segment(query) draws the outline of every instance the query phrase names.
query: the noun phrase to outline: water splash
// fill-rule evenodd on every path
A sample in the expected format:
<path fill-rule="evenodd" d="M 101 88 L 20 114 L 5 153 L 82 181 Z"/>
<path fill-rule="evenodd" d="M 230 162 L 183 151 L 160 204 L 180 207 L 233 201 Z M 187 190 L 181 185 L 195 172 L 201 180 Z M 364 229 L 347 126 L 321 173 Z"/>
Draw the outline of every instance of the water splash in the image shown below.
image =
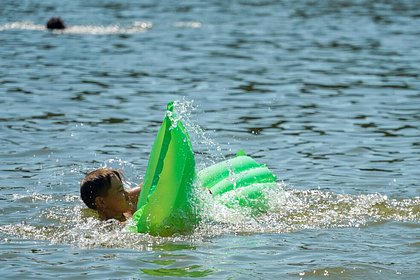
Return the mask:
<path fill-rule="evenodd" d="M 174 101 L 174 108 L 175 112 L 178 117 L 183 123 L 189 133 L 190 137 L 195 153 L 197 169 L 199 170 L 205 167 L 225 159 L 225 157 L 222 153 L 222 149 L 221 145 L 212 138 L 207 131 L 203 130 L 200 125 L 197 124 L 193 117 L 193 114 L 198 111 L 198 107 L 194 104 L 194 100 L 186 100 L 185 98 L 181 101 Z"/>
<path fill-rule="evenodd" d="M 241 207 L 235 208 L 229 208 L 213 199 L 209 193 L 197 188 L 197 195 L 201 217 L 201 221 L 197 228 L 190 235 L 177 235 L 170 237 L 154 237 L 147 234 L 136 234 L 130 233 L 125 225 L 115 221 L 98 221 L 95 211 L 83 207 L 78 196 L 65 197 L 40 195 L 35 193 L 25 197 L 17 196 L 13 198 L 15 204 L 30 204 L 25 213 L 20 213 L 20 217 L 25 216 L 25 221 L 0 226 L 0 235 L 7 235 L 22 239 L 45 240 L 54 244 L 61 243 L 68 244 L 78 247 L 103 247 L 134 248 L 140 250 L 150 250 L 161 243 L 184 242 L 200 243 L 209 238 L 226 234 L 249 234 L 293 232 L 308 229 L 315 229 L 370 226 L 370 224 L 390 221 L 413 222 L 420 222 L 420 198 L 413 198 L 400 200 L 392 199 L 380 194 L 365 194 L 357 195 L 337 194 L 320 190 L 301 190 L 291 189 L 283 183 L 278 183 L 278 187 L 268 191 L 269 203 L 269 212 L 261 214 L 255 214 L 250 209 Z M 61 205 L 49 207 L 47 205 Z"/>
<path fill-rule="evenodd" d="M 254 215 L 250 209 L 242 208 L 232 209 L 220 204 L 210 198 L 205 198 L 204 222 L 200 225 L 202 233 L 213 235 L 233 233 L 241 234 L 246 233 L 254 234 L 259 233 L 280 233 L 298 231 L 306 229 L 340 228 L 345 227 L 358 227 L 367 226 L 371 223 L 384 222 L 391 220 L 405 222 L 420 222 L 420 198 L 406 199 L 402 200 L 390 199 L 386 195 L 376 194 L 366 194 L 356 195 L 337 194 L 319 190 L 309 190 L 303 191 L 289 188 L 282 183 L 278 183 L 278 188 L 268 190 L 269 204 L 270 210 L 260 215 Z"/>
<path fill-rule="evenodd" d="M 420 223 L 420 197 L 399 200 L 390 198 L 381 194 L 362 194 L 358 195 L 338 194 L 321 190 L 297 190 L 279 181 L 276 188 L 267 190 L 269 209 L 266 213 L 254 213 L 251 209 L 242 207 L 229 207 L 213 199 L 210 193 L 196 186 L 197 209 L 200 209 L 201 221 L 193 233 L 186 235 L 177 235 L 170 237 L 154 237 L 147 234 L 138 234 L 130 233 L 125 225 L 115 221 L 99 221 L 94 211 L 84 208 L 78 196 L 45 195 L 36 193 L 30 193 L 26 195 L 16 195 L 6 198 L 13 206 L 20 205 L 19 222 L 0 226 L 0 236 L 11 236 L 23 239 L 45 240 L 52 243 L 70 244 L 77 247 L 104 247 L 133 248 L 139 250 L 152 250 L 160 245 L 180 242 L 197 244 L 209 238 L 226 234 L 244 234 L 281 233 L 312 229 L 352 227 L 364 227 L 374 223 L 391 221 L 412 222 Z M 192 144 L 207 152 L 202 155 L 204 159 L 198 167 L 200 169 L 212 163 L 214 159 L 220 158 L 220 145 L 216 143 L 193 121 L 192 114 L 196 109 L 192 101 L 182 101 L 174 102 L 176 113 L 190 133 Z M 124 170 L 128 182 L 138 175 L 135 166 L 119 159 L 110 159 L 103 165 Z M 6 207 L 1 211 L 5 215 Z"/>

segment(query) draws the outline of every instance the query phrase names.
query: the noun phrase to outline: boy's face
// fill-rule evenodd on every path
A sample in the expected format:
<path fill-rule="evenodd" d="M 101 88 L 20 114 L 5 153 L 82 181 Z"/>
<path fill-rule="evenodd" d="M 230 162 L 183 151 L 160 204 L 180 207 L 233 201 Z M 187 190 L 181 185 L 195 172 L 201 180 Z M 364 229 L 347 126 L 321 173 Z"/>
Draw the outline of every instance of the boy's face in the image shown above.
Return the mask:
<path fill-rule="evenodd" d="M 113 217 L 117 217 L 130 210 L 129 198 L 123 186 L 123 184 L 117 177 L 113 176 L 111 178 L 111 185 L 106 196 L 102 197 L 103 201 L 103 209 L 111 215 L 116 215 Z"/>

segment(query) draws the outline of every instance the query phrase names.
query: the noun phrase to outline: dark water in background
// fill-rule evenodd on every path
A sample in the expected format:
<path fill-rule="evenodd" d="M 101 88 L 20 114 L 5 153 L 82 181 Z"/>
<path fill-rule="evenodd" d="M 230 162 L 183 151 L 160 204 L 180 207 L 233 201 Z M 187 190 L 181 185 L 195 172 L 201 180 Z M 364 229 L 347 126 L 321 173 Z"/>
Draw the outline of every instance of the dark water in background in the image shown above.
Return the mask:
<path fill-rule="evenodd" d="M 41 278 L 152 278 L 157 276 L 247 279 L 300 279 L 416 279 L 419 273 L 420 83 L 420 1 L 181 1 L 68 1 L 2 0 L 0 11 L 0 201 L 0 256 L 2 277 Z M 104 165 L 122 168 L 132 186 L 142 179 L 151 145 L 163 116 L 165 105 L 169 100 L 180 100 L 179 108 L 189 125 L 200 167 L 242 149 L 270 167 L 283 182 L 272 196 L 270 213 L 256 217 L 226 209 L 207 200 L 207 215 L 195 234 L 164 239 L 126 233 L 121 226 L 84 217 L 84 208 L 78 197 L 78 184 L 87 170 Z M 42 26 L 53 15 L 60 15 L 69 27 L 66 32 L 48 33 Z"/>

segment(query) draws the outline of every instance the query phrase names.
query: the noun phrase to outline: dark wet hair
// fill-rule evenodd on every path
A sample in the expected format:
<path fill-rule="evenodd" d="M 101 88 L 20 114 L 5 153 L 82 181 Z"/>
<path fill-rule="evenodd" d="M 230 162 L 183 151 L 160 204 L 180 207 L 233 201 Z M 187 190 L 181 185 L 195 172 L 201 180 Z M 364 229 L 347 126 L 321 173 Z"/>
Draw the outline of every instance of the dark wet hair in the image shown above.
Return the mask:
<path fill-rule="evenodd" d="M 114 169 L 106 168 L 101 168 L 91 172 L 87 174 L 83 180 L 80 185 L 80 194 L 83 201 L 89 208 L 93 209 L 97 209 L 95 202 L 96 197 L 101 196 L 106 196 L 108 191 L 111 186 L 111 178 L 115 177 L 121 181 L 122 181 L 122 175 L 120 171 Z"/>
<path fill-rule="evenodd" d="M 63 21 L 60 17 L 53 17 L 49 19 L 46 25 L 47 28 L 52 30 L 53 29 L 65 29 L 66 27 Z"/>

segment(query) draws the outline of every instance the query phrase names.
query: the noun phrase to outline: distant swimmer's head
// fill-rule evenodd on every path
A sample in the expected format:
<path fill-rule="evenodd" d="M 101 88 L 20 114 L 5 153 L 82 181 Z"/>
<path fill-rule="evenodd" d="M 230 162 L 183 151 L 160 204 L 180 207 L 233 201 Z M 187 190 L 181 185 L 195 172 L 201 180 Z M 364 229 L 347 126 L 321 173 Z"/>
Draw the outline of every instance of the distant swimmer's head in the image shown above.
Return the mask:
<path fill-rule="evenodd" d="M 83 202 L 90 208 L 98 211 L 98 214 L 104 219 L 110 219 L 114 218 L 120 220 L 124 220 L 124 213 L 130 210 L 130 205 L 127 191 L 123 188 L 122 175 L 118 170 L 107 168 L 100 168 L 87 174 L 81 183 L 80 192 Z"/>
<path fill-rule="evenodd" d="M 49 19 L 46 25 L 47 29 L 53 30 L 56 29 L 61 30 L 66 28 L 66 27 L 63 21 L 60 17 L 53 17 Z"/>

